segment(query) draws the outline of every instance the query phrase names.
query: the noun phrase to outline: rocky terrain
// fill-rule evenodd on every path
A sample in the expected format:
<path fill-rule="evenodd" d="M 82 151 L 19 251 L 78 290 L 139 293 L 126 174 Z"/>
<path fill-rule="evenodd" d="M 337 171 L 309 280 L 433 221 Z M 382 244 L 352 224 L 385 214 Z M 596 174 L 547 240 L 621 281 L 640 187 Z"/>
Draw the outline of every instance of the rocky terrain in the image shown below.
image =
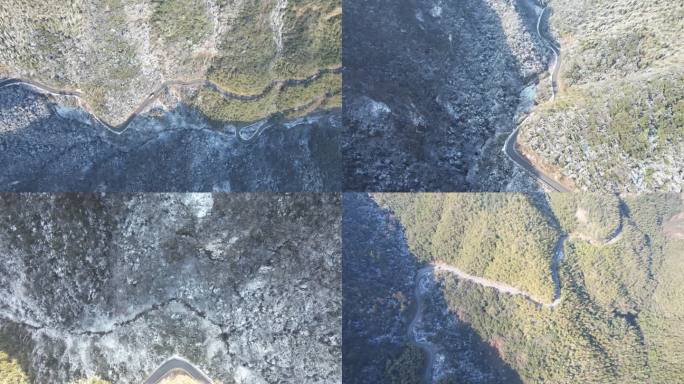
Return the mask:
<path fill-rule="evenodd" d="M 220 383 L 333 383 L 341 381 L 341 309 L 340 200 L 335 195 L 227 195 L 223 194 L 151 195 L 2 195 L 0 199 L 0 255 L 0 375 L 26 378 L 11 383 L 68 383 L 98 378 L 111 383 L 140 383 L 170 356 L 182 356 L 200 367 L 205 373 Z"/>
<path fill-rule="evenodd" d="M 508 134 L 516 127 L 516 113 L 526 96 L 521 94 L 527 85 L 536 83 L 550 63 L 552 53 L 536 33 L 537 12 L 542 9 L 529 1 L 471 0 L 452 2 L 437 0 L 416 0 L 400 2 L 387 0 L 367 1 L 348 0 L 345 4 L 343 61 L 346 69 L 343 82 L 344 112 L 343 154 L 345 161 L 345 185 L 347 190 L 366 191 L 407 191 L 411 190 L 450 191 L 523 189 L 537 189 L 527 176 L 519 173 L 501 150 Z M 537 93 L 540 98 L 549 96 L 550 91 L 541 88 Z"/>
<path fill-rule="evenodd" d="M 37 191 L 237 191 L 341 191 L 341 166 L 339 150 L 341 91 L 341 7 L 339 1 L 226 0 L 160 1 L 152 0 L 42 1 L 0 1 L 0 136 L 1 160 L 0 190 Z"/>
<path fill-rule="evenodd" d="M 523 128 L 519 139 L 525 153 L 541 167 L 568 181 L 578 190 L 643 192 L 656 191 L 681 191 L 684 184 L 684 172 L 681 166 L 684 160 L 684 47 L 680 42 L 683 31 L 684 3 L 665 1 L 636 2 L 625 0 L 595 1 L 551 0 L 550 5 L 550 31 L 562 48 L 558 98 L 554 101 L 541 102 Z"/>
<path fill-rule="evenodd" d="M 169 94 L 164 97 L 165 107 L 156 108 L 132 121 L 125 132 L 119 133 L 98 125 L 88 114 L 80 110 L 66 107 L 52 96 L 41 95 L 22 88 L 0 88 L 0 191 L 179 191 L 335 191 L 341 188 L 341 170 L 339 145 L 340 119 L 338 113 L 321 111 L 294 120 L 272 119 L 260 122 L 246 129 L 234 124 L 208 120 L 203 114 L 179 101 L 182 96 Z"/>

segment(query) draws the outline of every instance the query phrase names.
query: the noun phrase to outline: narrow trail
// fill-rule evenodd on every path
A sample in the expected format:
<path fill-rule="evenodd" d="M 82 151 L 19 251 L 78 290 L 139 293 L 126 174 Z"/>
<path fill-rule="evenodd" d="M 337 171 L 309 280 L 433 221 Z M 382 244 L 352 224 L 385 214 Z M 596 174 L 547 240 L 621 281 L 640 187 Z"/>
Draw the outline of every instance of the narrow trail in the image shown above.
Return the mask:
<path fill-rule="evenodd" d="M 549 303 L 531 293 L 504 283 L 469 274 L 454 266 L 441 262 L 435 262 L 418 270 L 416 276 L 414 293 L 416 304 L 416 309 L 407 331 L 408 337 L 412 344 L 422 349 L 426 355 L 426 366 L 424 374 L 424 384 L 431 384 L 436 350 L 436 346 L 424 338 L 420 338 L 416 329 L 422 321 L 423 315 L 425 294 L 429 292 L 429 279 L 433 278 L 435 272 L 444 272 L 452 274 L 463 280 L 485 287 L 494 289 L 501 293 L 513 296 L 521 296 L 540 308 L 553 309 L 561 303 L 561 296 L 560 265 L 564 257 L 564 246 L 567 240 L 573 236 L 566 234 L 562 234 L 555 247 L 551 262 L 551 274 L 554 285 L 553 301 Z M 621 238 L 623 231 L 623 223 L 624 217 L 630 218 L 621 203 L 620 208 L 620 224 L 603 245 L 613 244 Z"/>
<path fill-rule="evenodd" d="M 517 140 L 521 127 L 528 117 L 526 116 L 523 120 L 518 123 L 516 127 L 511 133 L 506 140 L 503 149 L 504 153 L 517 165 L 524 170 L 539 182 L 555 192 L 572 192 L 562 184 L 536 167 L 531 161 L 517 150 Z M 554 56 L 554 64 L 551 70 L 550 83 L 552 94 L 551 100 L 554 101 L 556 97 L 558 80 L 561 58 L 560 48 L 555 45 L 551 38 L 544 36 L 541 31 L 541 22 L 549 6 L 545 6 L 539 14 L 536 25 L 536 32 L 539 37 L 552 52 Z"/>
<path fill-rule="evenodd" d="M 100 119 L 88 103 L 83 100 L 83 93 L 79 91 L 61 90 L 29 79 L 17 78 L 3 79 L 0 83 L 0 89 L 12 86 L 25 86 L 34 90 L 38 93 L 47 95 L 71 97 L 76 98 L 80 106 L 89 114 L 90 118 L 112 133 L 120 135 L 127 131 L 132 121 L 170 88 L 178 86 L 184 87 L 191 86 L 199 86 L 208 88 L 220 94 L 223 98 L 244 101 L 256 101 L 264 97 L 274 89 L 283 89 L 289 87 L 309 84 L 326 74 L 339 74 L 344 69 L 340 66 L 333 68 L 324 68 L 317 70 L 312 76 L 302 79 L 274 80 L 260 92 L 256 94 L 240 94 L 226 90 L 213 81 L 203 79 L 187 80 L 169 80 L 164 82 L 152 92 L 148 96 L 124 122 L 118 125 L 112 125 Z M 249 141 L 258 135 L 254 135 L 242 141 Z M 269 116 L 261 120 L 268 120 L 273 116 Z"/>

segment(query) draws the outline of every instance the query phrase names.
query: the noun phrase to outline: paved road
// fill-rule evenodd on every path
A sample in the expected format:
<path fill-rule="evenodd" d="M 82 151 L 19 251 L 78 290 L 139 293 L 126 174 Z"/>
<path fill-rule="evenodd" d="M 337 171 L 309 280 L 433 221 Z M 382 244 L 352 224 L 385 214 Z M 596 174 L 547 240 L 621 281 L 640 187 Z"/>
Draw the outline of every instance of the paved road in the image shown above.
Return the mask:
<path fill-rule="evenodd" d="M 530 174 L 537 180 L 556 192 L 572 192 L 567 188 L 553 178 L 547 175 L 537 168 L 525 157 L 517 151 L 516 145 L 520 127 L 526 119 L 525 118 L 508 137 L 505 143 L 503 150 L 511 160 Z M 560 49 L 556 47 L 552 40 L 544 36 L 541 32 L 540 24 L 548 7 L 544 7 L 538 17 L 536 30 L 539 36 L 553 52 L 554 56 L 554 66 L 552 70 L 551 80 L 552 98 L 554 100 L 557 92 L 557 82 L 560 65 Z"/>
<path fill-rule="evenodd" d="M 335 68 L 325 68 L 317 70 L 315 74 L 304 79 L 274 80 L 258 94 L 239 94 L 225 90 L 215 83 L 211 81 L 203 79 L 191 80 L 186 81 L 180 80 L 170 80 L 164 82 L 148 96 L 124 122 L 116 126 L 103 121 L 97 117 L 93 110 L 86 102 L 82 100 L 82 93 L 78 91 L 60 90 L 38 82 L 29 79 L 17 78 L 0 81 L 0 88 L 16 85 L 24 85 L 34 89 L 40 93 L 79 98 L 80 104 L 91 116 L 91 117 L 110 131 L 118 135 L 124 133 L 130 125 L 131 121 L 143 112 L 152 103 L 163 94 L 163 91 L 174 86 L 203 86 L 211 89 L 221 94 L 224 98 L 241 100 L 246 101 L 253 101 L 262 98 L 273 89 L 307 84 L 319 78 L 323 75 L 331 73 L 342 73 L 342 67 Z M 253 135 L 250 140 L 257 136 Z"/>
<path fill-rule="evenodd" d="M 212 380 L 191 363 L 184 359 L 179 357 L 172 357 L 172 358 L 163 363 L 151 376 L 142 383 L 145 384 L 156 384 L 158 383 L 174 371 L 181 371 L 190 376 L 200 384 L 213 384 Z"/>
<path fill-rule="evenodd" d="M 523 120 L 510 135 L 507 139 L 504 146 L 504 151 L 511 160 L 530 174 L 536 179 L 541 182 L 555 192 L 570 192 L 572 191 L 561 184 L 551 177 L 545 174 L 534 166 L 528 159 L 518 152 L 516 147 L 518 134 L 519 134 L 520 127 L 525 120 Z"/>

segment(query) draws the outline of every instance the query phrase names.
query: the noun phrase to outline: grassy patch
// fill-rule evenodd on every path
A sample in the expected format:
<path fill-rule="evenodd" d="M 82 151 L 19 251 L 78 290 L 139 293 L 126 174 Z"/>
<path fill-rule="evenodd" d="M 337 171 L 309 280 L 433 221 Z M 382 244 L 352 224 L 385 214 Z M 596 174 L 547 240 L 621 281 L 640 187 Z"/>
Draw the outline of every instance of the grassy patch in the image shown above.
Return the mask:
<path fill-rule="evenodd" d="M 341 61 L 341 23 L 342 15 L 338 11 L 339 1 L 330 0 L 313 2 L 302 0 L 295 0 L 290 3 L 285 16 L 285 24 L 287 28 L 284 38 L 284 49 L 281 56 L 275 66 L 275 70 L 278 76 L 287 78 L 292 77 L 302 77 L 318 68 L 338 66 Z"/>
<path fill-rule="evenodd" d="M 257 0 L 246 0 L 231 24 L 228 32 L 224 34 L 219 44 L 220 56 L 216 58 L 208 73 L 208 78 L 225 88 L 234 90 L 240 93 L 256 93 L 268 85 L 272 79 L 271 64 L 276 56 L 276 45 L 270 25 L 270 14 L 271 10 L 267 3 Z"/>

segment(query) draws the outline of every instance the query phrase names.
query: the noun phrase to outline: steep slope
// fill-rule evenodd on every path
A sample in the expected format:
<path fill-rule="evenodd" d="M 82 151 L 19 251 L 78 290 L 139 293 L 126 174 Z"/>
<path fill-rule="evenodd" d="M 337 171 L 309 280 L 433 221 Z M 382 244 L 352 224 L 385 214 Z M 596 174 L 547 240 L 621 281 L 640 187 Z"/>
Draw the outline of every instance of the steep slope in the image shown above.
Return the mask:
<path fill-rule="evenodd" d="M 554 286 L 551 271 L 559 235 L 553 223 L 548 220 L 538 205 L 539 196 L 516 194 L 375 194 L 376 199 L 396 213 L 406 232 L 408 244 L 417 257 L 426 262 L 444 263 L 455 267 L 469 275 L 493 280 L 526 292 L 546 303 L 553 302 Z"/>
<path fill-rule="evenodd" d="M 684 378 L 680 362 L 683 352 L 684 297 L 681 292 L 681 276 L 684 271 L 681 233 L 684 204 L 681 196 L 670 194 L 646 194 L 611 197 L 589 194 L 553 194 L 545 199 L 539 195 L 529 197 L 539 209 L 538 213 L 559 226 L 559 231 L 569 234 L 562 245 L 563 258 L 554 265 L 560 289 L 560 298 L 556 306 L 545 306 L 502 287 L 491 279 L 474 278 L 436 265 L 420 267 L 415 274 L 415 294 L 409 302 L 409 337 L 428 359 L 415 358 L 410 365 L 409 353 L 400 354 L 385 367 L 396 367 L 392 362 L 404 363 L 404 374 L 391 383 L 402 383 L 416 362 L 428 361 L 430 380 L 412 380 L 407 382 L 444 383 L 544 383 L 623 383 L 627 382 L 666 383 L 681 382 Z M 433 209 L 441 205 L 433 201 L 389 194 L 384 198 L 392 204 L 407 235 L 408 244 L 419 256 L 422 248 L 435 244 L 431 239 L 421 236 L 434 230 L 444 219 Z M 497 193 L 493 198 L 481 193 L 470 205 L 505 210 L 496 200 L 506 201 L 506 197 Z M 370 317 L 377 325 L 396 320 L 396 314 L 367 311 L 355 316 L 359 323 Z M 522 215 L 528 233 L 543 232 L 548 224 Z M 353 258 L 355 268 L 364 261 L 363 243 L 355 242 L 360 250 L 344 251 L 344 259 Z M 478 230 L 473 223 L 463 223 L 467 231 L 453 231 L 453 244 L 473 239 L 467 229 Z M 505 283 L 527 272 L 526 266 L 507 260 L 511 270 Z M 497 218 L 506 226 L 514 227 L 521 222 L 520 217 L 502 214 Z M 371 332 L 366 342 L 373 345 L 388 339 Z M 378 260 L 366 257 L 365 264 L 369 270 L 378 271 Z M 481 242 L 480 258 L 486 259 L 491 250 Z M 592 232 L 588 230 L 599 227 L 612 228 L 607 238 L 602 238 L 607 232 Z M 383 234 L 383 224 L 395 221 L 390 215 L 375 227 Z M 370 289 L 366 294 L 380 302 L 381 295 Z M 359 227 L 357 237 L 373 231 Z M 478 340 L 491 349 L 491 354 L 477 344 Z M 400 276 L 392 276 L 391 282 L 402 281 Z M 401 255 L 396 250 L 388 250 L 388 254 Z M 392 266 L 401 265 L 398 256 Z M 457 228 L 462 224 L 453 221 L 452 226 Z M 510 254 L 517 248 L 510 243 Z M 506 368 L 497 372 L 492 367 Z M 469 334 L 458 332 L 468 328 Z M 589 233 L 599 238 L 588 238 Z"/>
<path fill-rule="evenodd" d="M 233 124 L 213 122 L 194 109 L 186 107 L 178 97 L 169 97 L 164 101 L 170 110 L 135 119 L 126 132 L 119 134 L 94 125 L 87 114 L 61 106 L 47 97 L 19 88 L 0 91 L 0 191 L 38 192 L 85 191 L 161 192 L 262 191 L 334 191 L 340 189 L 339 114 L 319 112 L 289 122 L 267 121 L 257 124 L 247 131 Z"/>
<path fill-rule="evenodd" d="M 494 347 L 475 332 L 460 315 L 451 311 L 436 284 L 435 277 L 420 267 L 420 261 L 411 252 L 404 236 L 401 224 L 389 211 L 380 207 L 365 194 L 345 194 L 343 205 L 343 302 L 344 308 L 343 331 L 343 376 L 345 384 L 385 383 L 389 384 L 452 383 L 444 378 L 459 379 L 455 382 L 519 383 L 519 376 L 498 356 Z"/>
<path fill-rule="evenodd" d="M 635 2 L 626 0 L 608 1 L 582 1 L 554 0 L 550 3 L 550 30 L 562 48 L 558 98 L 539 105 L 523 127 L 519 141 L 526 155 L 541 167 L 568 181 L 580 190 L 645 192 L 650 191 L 681 191 L 684 181 L 681 165 L 684 160 L 684 47 L 679 41 L 684 30 L 681 21 L 684 16 L 684 3 L 668 1 Z"/>
<path fill-rule="evenodd" d="M 227 0 L 114 0 L 24 1 L 0 0 L 0 149 L 0 191 L 220 191 L 341 191 L 341 168 L 339 141 L 341 118 L 341 7 L 339 1 Z"/>
<path fill-rule="evenodd" d="M 507 136 L 516 126 L 515 116 L 523 97 L 521 93 L 528 83 L 534 83 L 548 65 L 551 53 L 536 33 L 537 13 L 542 9 L 528 1 L 470 0 L 455 2 L 428 0 L 395 1 L 385 0 L 364 1 L 348 0 L 345 4 L 343 62 L 345 66 L 343 93 L 345 97 L 343 147 L 346 189 L 357 191 L 431 191 L 504 190 L 516 171 L 501 149 Z M 524 175 L 518 188 L 536 188 Z"/>

